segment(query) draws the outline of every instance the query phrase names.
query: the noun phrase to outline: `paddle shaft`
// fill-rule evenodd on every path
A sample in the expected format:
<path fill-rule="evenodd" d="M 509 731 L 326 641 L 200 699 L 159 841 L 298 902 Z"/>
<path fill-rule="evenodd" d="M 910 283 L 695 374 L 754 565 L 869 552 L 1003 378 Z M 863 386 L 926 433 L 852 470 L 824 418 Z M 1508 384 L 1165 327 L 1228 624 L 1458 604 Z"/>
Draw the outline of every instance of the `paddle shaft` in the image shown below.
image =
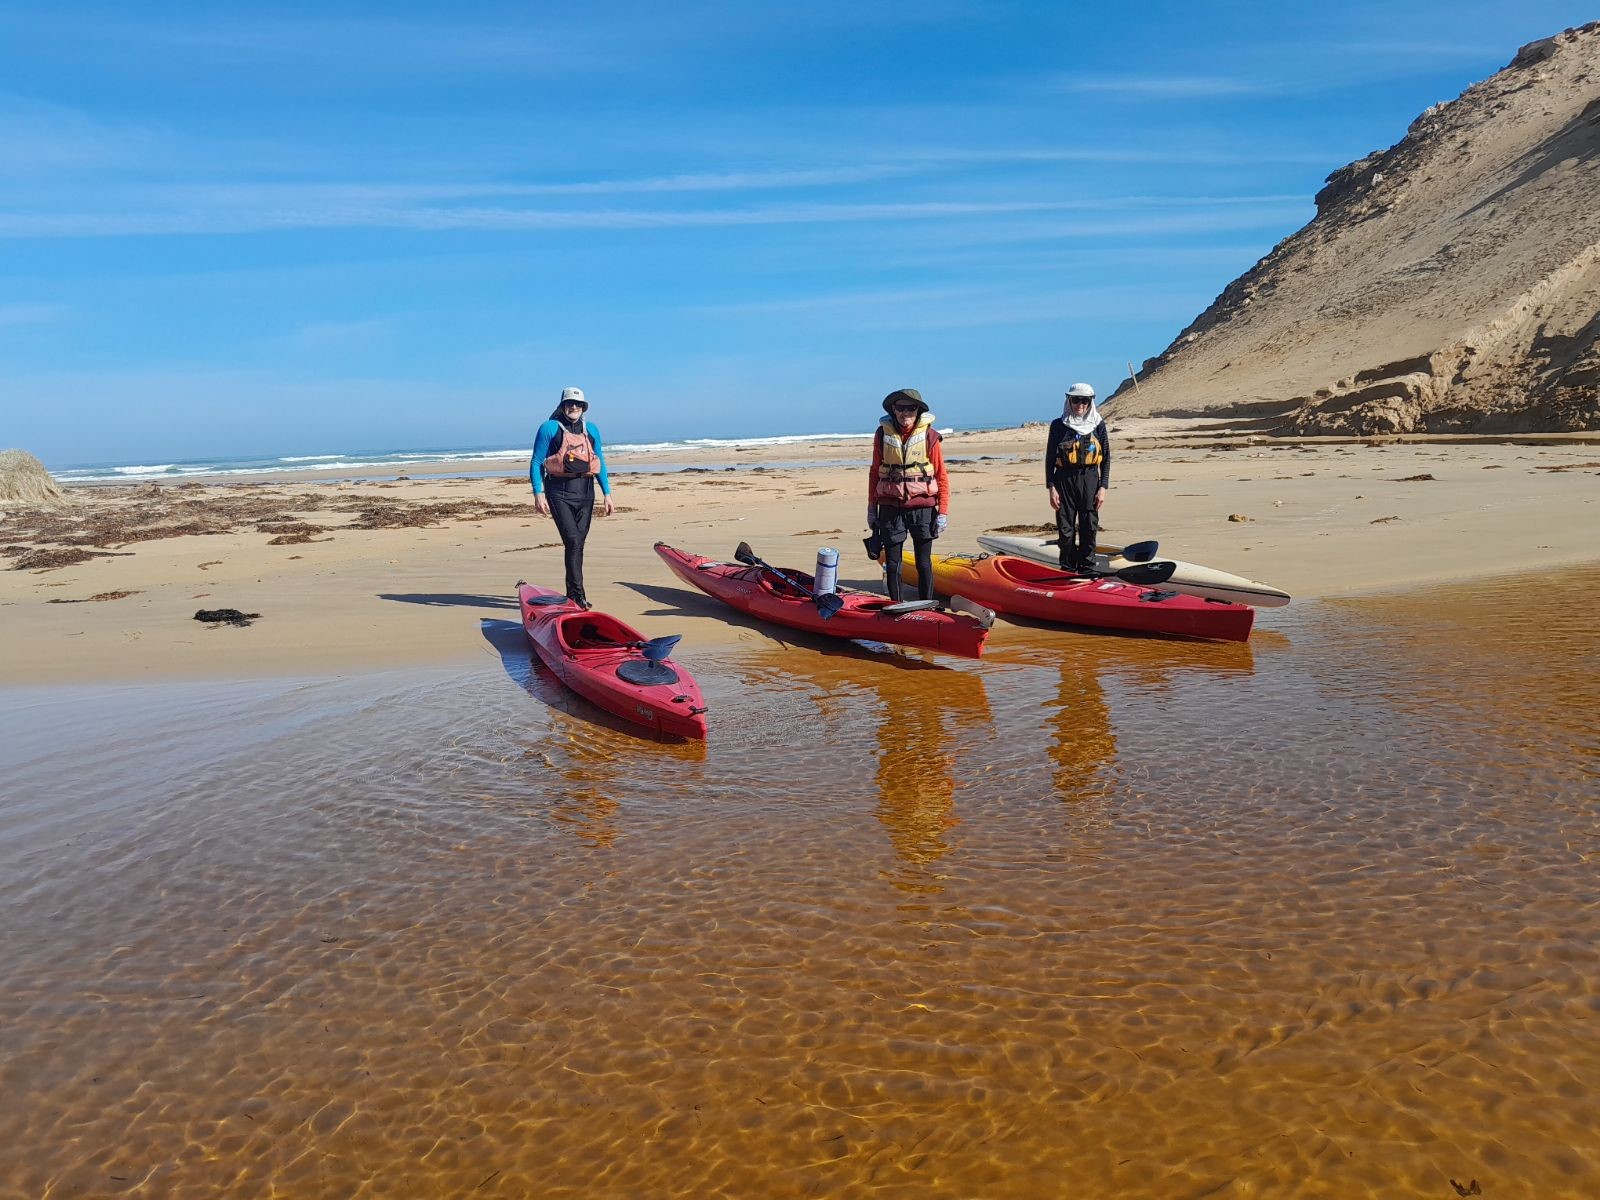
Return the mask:
<path fill-rule="evenodd" d="M 836 593 L 819 594 L 764 561 L 754 554 L 747 545 L 742 543 L 740 548 L 745 552 L 741 555 L 737 550 L 734 557 L 740 561 L 764 570 L 798 590 L 811 599 L 824 619 L 830 618 L 843 607 L 843 599 Z"/>

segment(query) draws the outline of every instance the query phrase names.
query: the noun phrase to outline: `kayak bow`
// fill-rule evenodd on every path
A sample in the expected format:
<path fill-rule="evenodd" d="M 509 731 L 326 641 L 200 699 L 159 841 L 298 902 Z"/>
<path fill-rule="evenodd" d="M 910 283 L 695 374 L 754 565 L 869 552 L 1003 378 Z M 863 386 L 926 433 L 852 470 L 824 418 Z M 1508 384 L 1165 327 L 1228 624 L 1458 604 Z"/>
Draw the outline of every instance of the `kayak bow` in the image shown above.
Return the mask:
<path fill-rule="evenodd" d="M 664 735 L 703 740 L 707 733 L 706 708 L 699 686 L 687 670 L 665 655 L 676 638 L 647 642 L 636 630 L 609 614 L 583 609 L 559 592 L 523 582 L 517 588 L 524 630 L 542 662 L 568 687 L 612 715 Z"/>

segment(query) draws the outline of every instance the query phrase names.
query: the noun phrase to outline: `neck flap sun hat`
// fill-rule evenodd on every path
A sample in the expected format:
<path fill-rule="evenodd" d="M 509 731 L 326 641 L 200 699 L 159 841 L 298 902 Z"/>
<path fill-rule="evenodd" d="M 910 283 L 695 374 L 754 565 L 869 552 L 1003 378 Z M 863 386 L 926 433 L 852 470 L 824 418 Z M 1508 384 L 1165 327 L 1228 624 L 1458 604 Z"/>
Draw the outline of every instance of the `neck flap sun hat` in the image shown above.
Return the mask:
<path fill-rule="evenodd" d="M 920 414 L 929 412 L 929 408 L 917 389 L 898 389 L 886 396 L 882 403 L 883 410 L 892 416 L 894 407 L 898 403 L 912 402 L 917 406 Z"/>
<path fill-rule="evenodd" d="M 1080 435 L 1092 432 L 1098 425 L 1101 419 L 1096 403 L 1094 388 L 1086 383 L 1080 382 L 1070 385 L 1065 395 L 1062 417 L 1067 426 Z M 1088 406 L 1080 412 L 1074 412 L 1074 404 Z"/>

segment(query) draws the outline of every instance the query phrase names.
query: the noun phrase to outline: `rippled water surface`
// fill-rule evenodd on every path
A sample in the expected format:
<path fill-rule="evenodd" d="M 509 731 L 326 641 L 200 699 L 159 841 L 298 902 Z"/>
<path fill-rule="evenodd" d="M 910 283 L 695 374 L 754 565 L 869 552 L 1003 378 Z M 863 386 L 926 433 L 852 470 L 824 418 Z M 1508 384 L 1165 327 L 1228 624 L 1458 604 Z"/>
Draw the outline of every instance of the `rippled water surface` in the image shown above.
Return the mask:
<path fill-rule="evenodd" d="M 737 648 L 688 658 L 714 707 L 708 746 L 659 745 L 612 726 L 532 670 L 512 631 L 490 625 L 479 667 L 326 681 L 5 693 L 0 717 L 9 763 L 0 820 L 0 1196 L 1120 1196 L 1441 1196 L 1589 1196 L 1600 1194 L 1600 996 L 1596 786 L 1599 651 L 1595 570 L 1527 588 L 1513 581 L 1276 612 L 1248 647 L 1101 636 L 1001 625 L 982 664 L 786 643 L 751 630 Z"/>

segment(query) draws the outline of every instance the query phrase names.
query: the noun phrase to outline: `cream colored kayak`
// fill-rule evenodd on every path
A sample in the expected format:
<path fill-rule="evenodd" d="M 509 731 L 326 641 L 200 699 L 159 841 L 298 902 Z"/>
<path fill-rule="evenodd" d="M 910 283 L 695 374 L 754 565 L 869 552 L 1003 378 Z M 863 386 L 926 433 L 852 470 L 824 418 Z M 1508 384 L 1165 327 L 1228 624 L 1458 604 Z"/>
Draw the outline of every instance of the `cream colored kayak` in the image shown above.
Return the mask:
<path fill-rule="evenodd" d="M 1163 588 L 1189 595 L 1250 605 L 1256 607 L 1278 607 L 1288 604 L 1291 598 L 1288 593 L 1264 583 L 1201 565 L 1159 558 L 1155 562 L 1173 561 L 1174 572 Z M 976 539 L 982 548 L 994 553 L 1011 555 L 1050 565 L 1059 565 L 1059 551 L 1056 544 L 1037 537 L 982 535 Z M 1096 554 L 1096 566 L 1102 570 L 1115 571 L 1135 564 L 1119 555 Z"/>

